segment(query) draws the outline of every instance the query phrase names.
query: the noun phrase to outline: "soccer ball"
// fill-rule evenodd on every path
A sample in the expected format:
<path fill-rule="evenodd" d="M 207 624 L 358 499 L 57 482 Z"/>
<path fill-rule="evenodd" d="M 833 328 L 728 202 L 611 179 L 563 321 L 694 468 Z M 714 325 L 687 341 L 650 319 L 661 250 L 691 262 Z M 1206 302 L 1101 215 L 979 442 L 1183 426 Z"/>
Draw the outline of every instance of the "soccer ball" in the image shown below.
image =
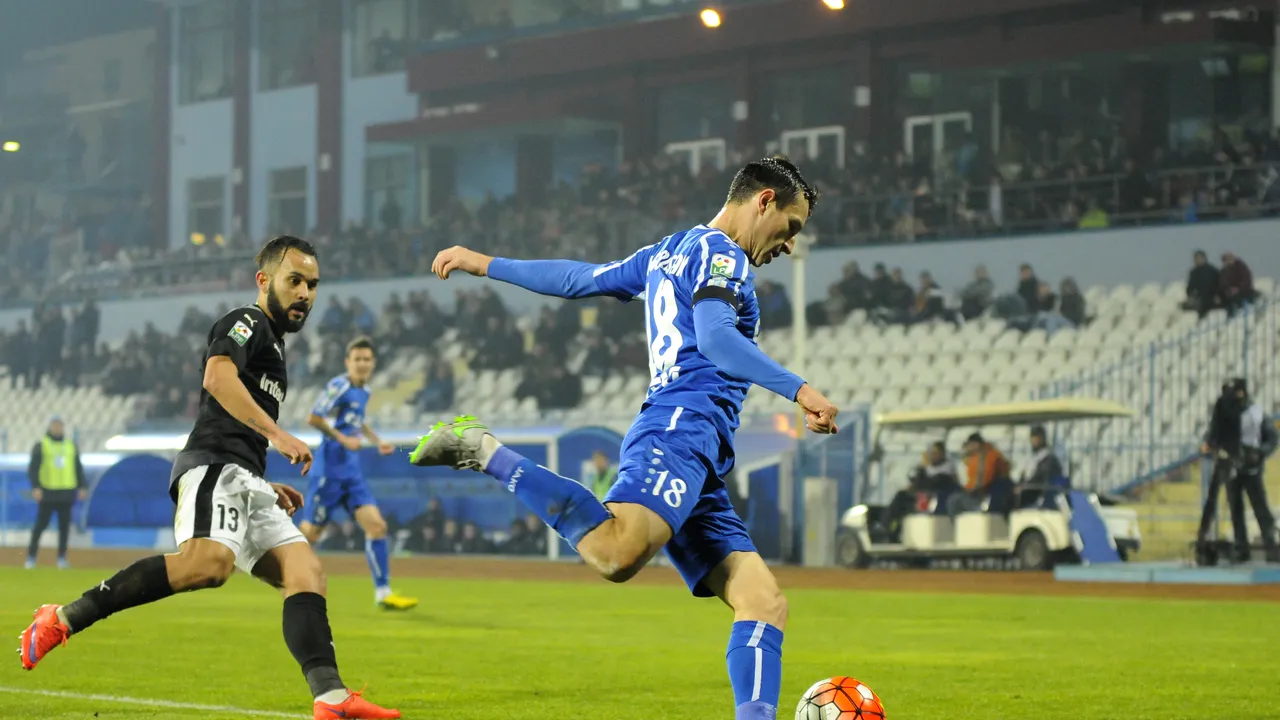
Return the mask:
<path fill-rule="evenodd" d="M 802 696 L 796 710 L 796 720 L 884 720 L 886 716 L 882 703 L 876 694 L 868 686 L 853 678 L 842 676 L 836 676 L 816 682 Z"/>

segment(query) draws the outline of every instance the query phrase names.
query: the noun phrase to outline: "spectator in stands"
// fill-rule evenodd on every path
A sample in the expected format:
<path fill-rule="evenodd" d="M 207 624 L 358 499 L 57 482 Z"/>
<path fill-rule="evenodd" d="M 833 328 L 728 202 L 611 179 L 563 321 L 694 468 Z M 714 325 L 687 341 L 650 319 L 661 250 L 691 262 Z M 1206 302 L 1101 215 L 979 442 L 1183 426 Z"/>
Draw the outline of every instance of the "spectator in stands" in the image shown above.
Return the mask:
<path fill-rule="evenodd" d="M 1040 283 L 1031 266 L 1025 263 L 1020 266 L 1019 273 L 1019 280 L 1016 293 L 1025 303 L 1028 312 L 1035 312 L 1039 305 L 1039 289 Z"/>
<path fill-rule="evenodd" d="M 967 439 L 963 449 L 963 455 L 968 474 L 965 492 L 952 495 L 948 503 L 948 512 L 953 516 L 962 512 L 982 510 L 983 501 L 988 501 L 988 513 L 1007 513 L 1012 494 L 1011 467 L 1006 457 L 993 445 L 985 440 L 980 433 L 974 433 Z"/>
<path fill-rule="evenodd" d="M 330 302 L 320 319 L 318 330 L 321 336 L 340 335 L 347 335 L 348 323 L 346 312 L 337 296 L 331 296 Z"/>
<path fill-rule="evenodd" d="M 1080 217 L 1078 224 L 1079 229 L 1104 229 L 1110 227 L 1110 219 L 1108 213 L 1101 206 L 1096 198 L 1090 197 L 1087 201 L 1085 212 Z"/>
<path fill-rule="evenodd" d="M 883 299 L 884 305 L 878 308 L 874 314 L 878 321 L 891 324 L 898 324 L 905 323 L 910 320 L 912 307 L 915 300 L 916 294 L 910 285 L 906 283 L 901 268 L 894 267 L 884 286 L 885 288 Z"/>
<path fill-rule="evenodd" d="M 447 546 L 441 535 L 440 529 L 432 525 L 427 524 L 410 529 L 410 535 L 405 544 L 405 549 L 410 552 L 424 554 L 434 554 L 446 552 Z"/>
<path fill-rule="evenodd" d="M 444 521 L 441 533 L 441 542 L 444 544 L 445 552 L 456 553 L 461 552 L 460 548 L 461 532 L 457 521 L 451 518 L 448 518 Z"/>
<path fill-rule="evenodd" d="M 480 531 L 478 527 L 474 522 L 468 522 L 463 525 L 459 539 L 455 546 L 457 552 L 465 554 L 489 554 L 495 551 L 493 545 Z"/>
<path fill-rule="evenodd" d="M 1059 313 L 1076 328 L 1084 327 L 1088 322 L 1086 301 L 1075 280 L 1068 276 L 1061 281 L 1058 302 Z"/>
<path fill-rule="evenodd" d="M 10 388 L 16 388 L 20 378 L 26 386 L 31 384 L 33 344 L 33 339 L 25 320 L 19 320 L 15 331 L 9 335 L 4 350 L 4 359 L 10 373 Z"/>
<path fill-rule="evenodd" d="M 1184 309 L 1196 311 L 1202 319 L 1211 310 L 1221 306 L 1220 289 L 1221 282 L 1219 270 L 1208 261 L 1206 253 L 1202 250 L 1196 250 L 1193 255 L 1193 267 L 1189 270 L 1186 288 L 1186 298 L 1183 304 Z"/>
<path fill-rule="evenodd" d="M 603 500 L 607 492 L 617 478 L 617 470 L 613 466 L 608 456 L 604 452 L 596 450 L 592 456 L 592 471 L 589 476 L 588 481 L 585 485 L 591 489 L 598 499 Z"/>
<path fill-rule="evenodd" d="M 437 359 L 429 364 L 424 385 L 414 400 L 420 412 L 428 413 L 448 410 L 453 406 L 455 389 L 453 376 L 452 363 Z"/>
<path fill-rule="evenodd" d="M 778 283 L 767 280 L 760 280 L 756 287 L 760 313 L 761 326 L 771 329 L 786 328 L 792 326 L 792 306 L 784 287 Z"/>
<path fill-rule="evenodd" d="M 922 323 L 946 317 L 945 296 L 928 271 L 922 271 L 919 276 L 919 285 L 910 312 L 910 323 Z"/>
<path fill-rule="evenodd" d="M 74 442 L 66 438 L 64 422 L 55 416 L 50 422 L 45 436 L 32 447 L 28 466 L 28 478 L 31 484 L 33 498 L 38 504 L 37 516 L 31 534 L 25 567 L 29 569 L 35 567 L 40 539 L 55 512 L 58 517 L 57 563 L 60 570 L 69 566 L 66 557 L 74 503 L 78 500 L 83 501 L 87 498 L 87 488 L 79 451 Z"/>
<path fill-rule="evenodd" d="M 517 555 L 527 554 L 529 552 L 530 544 L 527 530 L 522 519 L 512 519 L 509 529 L 507 537 L 501 545 L 501 551 L 506 554 Z"/>
<path fill-rule="evenodd" d="M 839 298 L 845 312 L 858 309 L 868 309 L 872 307 L 872 282 L 861 271 L 859 264 L 855 261 L 851 261 L 844 266 L 842 278 L 831 287 L 830 294 Z M 883 273 L 883 265 L 877 265 L 875 270 L 879 273 Z"/>
<path fill-rule="evenodd" d="M 985 265 L 978 265 L 974 271 L 974 279 L 960 291 L 961 306 L 960 311 L 965 320 L 971 320 L 983 314 L 992 302 L 994 291 L 994 284 L 991 280 Z"/>
<path fill-rule="evenodd" d="M 526 515 L 524 520 L 526 529 L 530 544 L 530 554 L 539 555 L 545 555 L 547 552 L 547 528 L 535 514 L 530 513 Z"/>
<path fill-rule="evenodd" d="M 1220 293 L 1229 315 L 1233 314 L 1244 306 L 1252 303 L 1256 297 L 1251 270 L 1246 264 L 1231 252 L 1227 252 L 1222 255 L 1222 270 L 1220 274 Z"/>

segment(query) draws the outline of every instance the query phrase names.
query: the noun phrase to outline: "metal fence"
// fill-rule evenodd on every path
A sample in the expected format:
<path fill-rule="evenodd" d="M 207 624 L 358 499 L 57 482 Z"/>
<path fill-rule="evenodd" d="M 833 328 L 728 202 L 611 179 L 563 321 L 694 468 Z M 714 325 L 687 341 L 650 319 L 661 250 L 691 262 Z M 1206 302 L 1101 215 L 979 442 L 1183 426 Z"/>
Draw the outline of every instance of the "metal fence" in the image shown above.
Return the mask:
<path fill-rule="evenodd" d="M 1124 349 L 1117 360 L 1041 386 L 1036 398 L 1083 396 L 1113 400 L 1137 411 L 1137 417 L 1126 421 L 1082 421 L 1061 428 L 1056 441 L 1072 459 L 1072 478 L 1077 485 L 1105 492 L 1128 491 L 1190 462 L 1197 451 L 1223 382 L 1232 377 L 1246 377 L 1252 395 L 1268 413 L 1275 413 L 1280 385 L 1280 366 L 1277 362 L 1277 344 L 1280 322 L 1275 295 L 1261 297 L 1232 316 L 1218 309 L 1187 331 L 1165 333 L 1154 340 Z"/>

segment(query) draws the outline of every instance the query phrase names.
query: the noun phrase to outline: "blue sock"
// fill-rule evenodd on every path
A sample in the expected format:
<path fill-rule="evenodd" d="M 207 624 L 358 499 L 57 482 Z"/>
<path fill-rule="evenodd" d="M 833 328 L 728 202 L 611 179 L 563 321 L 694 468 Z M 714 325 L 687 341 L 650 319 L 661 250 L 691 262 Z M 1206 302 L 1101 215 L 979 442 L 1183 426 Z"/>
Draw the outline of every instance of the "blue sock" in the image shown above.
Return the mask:
<path fill-rule="evenodd" d="M 366 540 L 366 558 L 370 568 L 375 587 L 381 589 L 389 586 L 389 578 L 388 543 L 386 538 Z"/>
<path fill-rule="evenodd" d="M 590 490 L 578 482 L 558 475 L 502 445 L 494 454 L 485 468 L 485 472 L 502 482 L 518 499 L 575 548 L 587 534 L 612 516 Z"/>
<path fill-rule="evenodd" d="M 776 720 L 781 680 L 781 648 L 783 640 L 783 632 L 777 628 L 761 621 L 738 621 L 733 624 L 726 657 L 729 675 L 735 698 L 736 720 Z"/>

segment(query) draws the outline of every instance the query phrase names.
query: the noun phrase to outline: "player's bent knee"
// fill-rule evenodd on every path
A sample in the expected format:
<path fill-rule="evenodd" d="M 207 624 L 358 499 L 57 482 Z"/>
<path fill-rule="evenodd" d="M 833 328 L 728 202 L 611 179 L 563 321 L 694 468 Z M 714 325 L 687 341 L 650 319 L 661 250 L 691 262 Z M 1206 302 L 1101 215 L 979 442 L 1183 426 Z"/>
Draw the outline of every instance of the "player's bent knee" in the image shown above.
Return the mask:
<path fill-rule="evenodd" d="M 327 590 L 327 579 L 320 559 L 306 544 L 295 543 L 277 548 L 273 552 L 276 556 L 280 571 L 280 585 L 286 595 L 308 592 L 324 595 Z"/>
<path fill-rule="evenodd" d="M 362 526 L 367 539 L 372 540 L 384 539 L 387 535 L 388 527 L 384 520 L 379 519 L 375 521 L 369 521 Z"/>
<path fill-rule="evenodd" d="M 636 576 L 671 537 L 669 526 L 656 513 L 642 506 L 628 503 L 610 503 L 609 508 L 613 517 L 588 534 L 579 545 L 578 550 L 585 560 L 608 581 L 618 583 L 625 582 Z"/>
<path fill-rule="evenodd" d="M 789 610 L 788 601 L 784 594 L 774 585 L 773 587 L 762 587 L 756 591 L 748 593 L 737 599 L 733 607 L 736 619 L 762 621 L 780 629 L 784 629 L 787 621 Z"/>
<path fill-rule="evenodd" d="M 176 567 L 171 568 L 171 583 L 175 591 L 189 591 L 222 587 L 235 570 L 235 555 L 229 548 L 212 541 L 190 541 L 185 543 L 177 558 Z"/>

